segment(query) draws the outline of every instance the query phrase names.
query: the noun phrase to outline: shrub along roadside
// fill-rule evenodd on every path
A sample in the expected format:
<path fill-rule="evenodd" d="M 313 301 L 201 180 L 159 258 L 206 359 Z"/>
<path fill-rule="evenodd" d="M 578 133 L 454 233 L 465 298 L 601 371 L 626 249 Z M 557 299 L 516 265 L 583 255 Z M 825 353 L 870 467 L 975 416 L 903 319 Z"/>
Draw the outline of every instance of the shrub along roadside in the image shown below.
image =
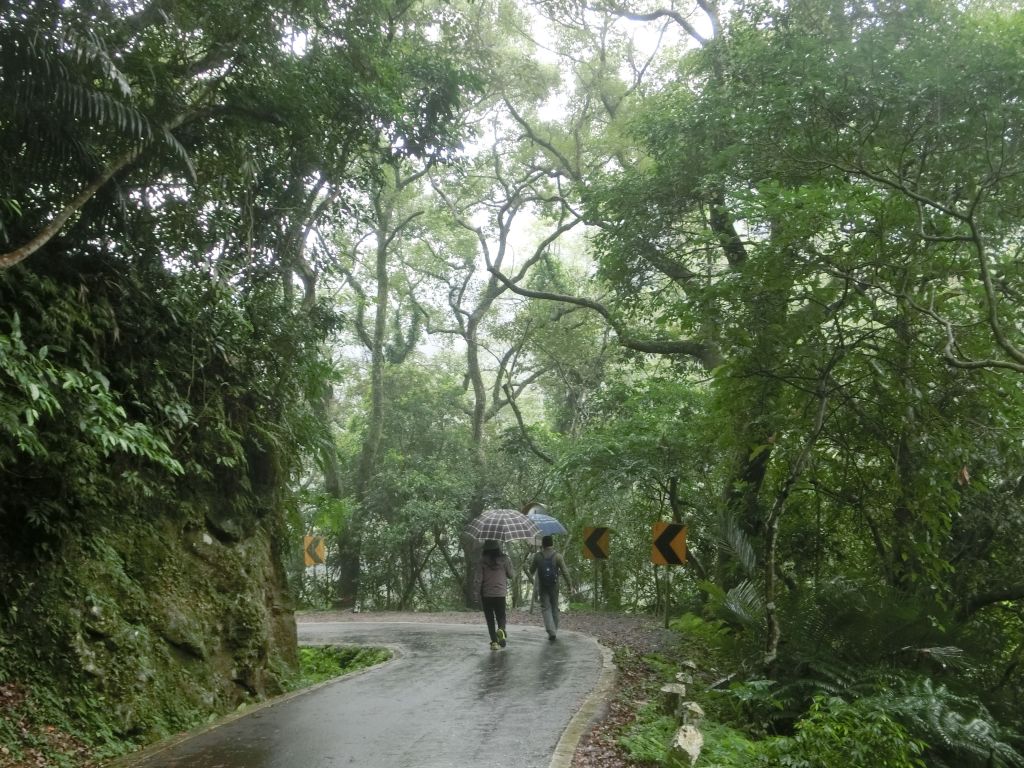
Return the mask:
<path fill-rule="evenodd" d="M 385 662 L 392 658 L 392 651 L 383 648 L 348 646 L 308 646 L 299 648 L 299 659 L 300 663 L 299 674 L 285 686 L 289 692 L 312 686 L 328 680 Z"/>
<path fill-rule="evenodd" d="M 828 675 L 813 665 L 792 665 L 778 680 L 746 679 L 751 672 L 721 675 L 715 669 L 735 669 L 737 637 L 723 623 L 686 615 L 672 622 L 691 658 L 700 659 L 699 669 L 687 683 L 687 698 L 698 702 L 706 715 L 698 725 L 704 740 L 698 765 L 702 768 L 834 768 L 840 764 L 846 768 L 1013 768 L 1024 764 L 1015 743 L 1019 737 L 999 725 L 977 698 L 954 691 L 955 676 L 948 675 L 948 685 L 918 671 L 878 665 L 856 669 L 834 662 Z M 650 699 L 637 709 L 635 719 L 620 730 L 618 743 L 634 760 L 667 768 L 677 768 L 668 750 L 678 725 L 657 700 Z M 657 671 L 666 683 L 671 680 L 670 668 Z"/>

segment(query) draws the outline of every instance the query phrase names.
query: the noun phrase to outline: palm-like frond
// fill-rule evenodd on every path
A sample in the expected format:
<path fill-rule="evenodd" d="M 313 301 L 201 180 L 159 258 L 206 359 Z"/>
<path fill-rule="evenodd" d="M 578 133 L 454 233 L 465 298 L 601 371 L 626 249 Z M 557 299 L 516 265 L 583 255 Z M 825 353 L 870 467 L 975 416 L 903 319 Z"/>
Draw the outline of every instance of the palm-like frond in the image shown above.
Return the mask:
<path fill-rule="evenodd" d="M 98 32 L 69 23 L 56 25 L 26 13 L 0 28 L 0 101 L 13 106 L 0 123 L 0 153 L 12 160 L 0 174 L 0 199 L 7 201 L 0 209 L 0 237 L 7 243 L 17 239 L 22 245 L 6 256 L 18 261 L 37 249 L 104 184 L 115 174 L 136 161 L 144 148 L 154 142 L 165 142 L 193 179 L 197 176 L 188 153 L 170 130 L 183 120 L 178 114 L 170 125 L 149 116 L 133 101 L 134 94 L 128 77 L 121 71 Z M 27 178 L 43 180 L 30 192 L 25 183 Z"/>
<path fill-rule="evenodd" d="M 119 100 L 107 92 L 93 90 L 78 83 L 58 81 L 54 84 L 53 103 L 61 108 L 63 112 L 77 120 L 92 124 L 113 127 L 120 133 L 133 139 L 146 140 L 152 138 L 153 134 L 148 118 L 134 107 Z"/>
<path fill-rule="evenodd" d="M 746 580 L 732 588 L 726 593 L 725 599 L 719 608 L 726 620 L 750 629 L 761 628 L 765 619 L 765 604 L 762 589 L 754 582 Z"/>
<path fill-rule="evenodd" d="M 928 678 L 915 678 L 883 696 L 892 710 L 899 714 L 912 732 L 929 744 L 934 764 L 947 768 L 971 767 L 1018 768 L 1024 764 L 1024 757 L 1006 742 L 1006 737 L 982 704 L 973 698 L 957 695 Z"/>
<path fill-rule="evenodd" d="M 708 594 L 708 612 L 720 619 L 735 627 L 758 630 L 763 629 L 764 621 L 764 600 L 762 589 L 754 582 L 746 580 L 727 591 L 710 582 L 701 582 L 699 586 Z"/>
<path fill-rule="evenodd" d="M 750 578 L 755 576 L 757 568 L 757 555 L 749 536 L 739 523 L 736 517 L 727 513 L 722 513 L 718 519 L 718 543 L 726 553 L 730 554 L 742 568 L 744 573 Z"/>
<path fill-rule="evenodd" d="M 100 67 L 108 81 L 113 84 L 124 98 L 131 98 L 132 90 L 128 80 L 109 55 L 103 42 L 93 30 L 87 29 L 82 31 L 70 30 L 65 37 L 77 61 L 82 62 L 87 61 L 96 63 Z"/>
<path fill-rule="evenodd" d="M 55 170 L 68 160 L 92 170 L 102 166 L 93 147 L 97 139 L 96 128 L 110 129 L 123 152 L 124 140 L 133 143 L 162 139 L 185 164 L 194 177 L 194 170 L 186 151 L 167 128 L 154 129 L 154 122 L 131 102 L 133 94 L 129 81 L 117 66 L 97 34 L 89 30 L 47 34 L 6 30 L 3 42 L 3 54 L 0 60 L 0 97 L 15 107 L 10 112 L 12 134 L 38 138 L 40 125 L 58 125 L 61 130 L 51 132 L 48 142 L 31 141 L 22 156 L 28 164 Z"/>
<path fill-rule="evenodd" d="M 162 131 L 165 143 L 182 162 L 185 166 L 191 179 L 195 180 L 197 174 L 188 151 L 174 135 L 170 127 L 166 125 L 162 125 Z"/>

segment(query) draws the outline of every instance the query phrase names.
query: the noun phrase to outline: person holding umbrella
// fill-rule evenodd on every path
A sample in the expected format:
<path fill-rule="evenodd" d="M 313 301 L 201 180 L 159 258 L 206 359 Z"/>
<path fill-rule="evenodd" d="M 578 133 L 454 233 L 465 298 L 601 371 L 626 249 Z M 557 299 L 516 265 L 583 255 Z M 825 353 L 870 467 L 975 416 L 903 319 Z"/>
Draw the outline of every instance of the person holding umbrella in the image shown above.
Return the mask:
<path fill-rule="evenodd" d="M 544 624 L 550 641 L 555 641 L 559 622 L 559 609 L 558 605 L 559 595 L 558 582 L 559 576 L 563 576 L 571 594 L 573 590 L 572 579 L 562 555 L 554 549 L 552 535 L 548 534 L 542 537 L 542 549 L 535 554 L 529 569 L 532 578 L 536 573 L 536 586 L 540 599 Z"/>
<path fill-rule="evenodd" d="M 482 555 L 477 566 L 476 581 L 480 586 L 481 602 L 491 641 L 490 645 L 491 651 L 507 646 L 506 623 L 506 598 L 509 579 L 514 577 L 510 558 L 502 552 L 498 540 L 489 539 L 484 542 Z"/>
<path fill-rule="evenodd" d="M 483 552 L 475 573 L 475 584 L 480 585 L 476 590 L 480 596 L 491 639 L 491 649 L 496 650 L 507 645 L 506 624 L 506 598 L 509 579 L 513 577 L 512 561 L 501 552 L 500 543 L 519 540 L 532 540 L 541 533 L 535 522 L 515 509 L 488 509 L 469 522 L 464 529 L 464 535 L 483 542 Z"/>

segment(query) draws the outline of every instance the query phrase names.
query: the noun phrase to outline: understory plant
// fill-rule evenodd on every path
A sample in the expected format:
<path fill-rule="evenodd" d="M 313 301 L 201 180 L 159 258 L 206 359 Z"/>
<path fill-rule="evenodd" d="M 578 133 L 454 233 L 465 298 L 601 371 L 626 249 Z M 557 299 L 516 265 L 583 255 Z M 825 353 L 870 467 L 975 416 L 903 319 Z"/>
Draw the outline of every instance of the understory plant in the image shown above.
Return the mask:
<path fill-rule="evenodd" d="M 923 768 L 927 764 L 920 758 L 925 745 L 909 736 L 906 730 L 879 702 L 867 699 L 849 702 L 833 697 L 818 697 L 806 717 L 799 720 L 792 736 L 775 736 L 756 740 L 736 729 L 718 724 L 705 728 L 705 745 L 700 764 L 709 768 L 772 768 L 776 766 L 791 768 L 880 768 Z"/>
<path fill-rule="evenodd" d="M 757 666 L 750 639 L 738 639 L 750 627 L 689 615 L 672 622 L 686 639 L 710 651 L 711 657 L 738 670 L 730 681 L 703 692 L 691 691 L 708 713 L 702 766 L 789 766 L 811 768 L 834 766 L 920 766 L 930 768 L 1011 768 L 1024 764 L 1018 734 L 987 707 L 973 682 L 974 652 L 951 644 L 963 635 L 954 618 L 909 597 L 834 585 L 798 606 L 787 606 L 789 634 L 782 659 L 769 680 Z"/>
<path fill-rule="evenodd" d="M 299 649 L 299 675 L 287 686 L 287 690 L 296 690 L 323 682 L 362 669 L 374 666 L 390 659 L 393 655 L 389 650 L 381 648 L 348 646 L 329 646 L 317 647 L 307 646 Z"/>

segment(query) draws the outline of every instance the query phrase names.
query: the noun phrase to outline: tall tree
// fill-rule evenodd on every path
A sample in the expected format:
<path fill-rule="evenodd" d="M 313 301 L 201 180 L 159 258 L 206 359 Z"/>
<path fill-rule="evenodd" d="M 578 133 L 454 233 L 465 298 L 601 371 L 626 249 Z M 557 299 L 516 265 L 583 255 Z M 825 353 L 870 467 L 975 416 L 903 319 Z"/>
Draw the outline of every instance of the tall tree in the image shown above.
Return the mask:
<path fill-rule="evenodd" d="M 339 598 L 343 605 L 353 605 L 358 601 L 361 567 L 361 538 L 364 525 L 378 510 L 373 509 L 373 485 L 379 469 L 381 445 L 384 439 L 386 395 L 385 378 L 387 367 L 400 365 L 416 347 L 422 323 L 415 306 L 391 287 L 401 268 L 401 253 L 415 236 L 414 223 L 424 212 L 418 184 L 427 169 L 411 170 L 398 160 L 391 161 L 385 156 L 368 191 L 368 229 L 357 238 L 342 264 L 338 266 L 355 295 L 354 324 L 356 333 L 369 358 L 368 414 L 362 448 L 351 491 L 357 505 L 341 540 Z M 365 273 L 370 287 L 366 286 L 359 272 Z M 404 303 L 406 317 L 398 313 Z"/>
<path fill-rule="evenodd" d="M 612 126 L 637 141 L 631 155 L 604 174 L 577 176 L 588 222 L 596 227 L 601 273 L 618 291 L 613 299 L 599 300 L 511 288 L 524 295 L 576 303 L 599 312 L 614 327 L 621 345 L 641 351 L 681 355 L 714 372 L 723 447 L 733 452 L 731 477 L 723 485 L 719 580 L 727 589 L 747 576 L 745 549 L 754 544 L 770 600 L 774 578 L 776 503 L 787 504 L 796 476 L 813 468 L 816 443 L 838 405 L 833 396 L 875 371 L 904 415 L 887 450 L 896 458 L 886 524 L 879 529 L 888 574 L 905 586 L 934 576 L 952 515 L 943 495 L 950 485 L 922 486 L 921 475 L 942 471 L 919 447 L 928 429 L 908 403 L 940 373 L 927 361 L 940 348 L 954 359 L 958 324 L 973 290 L 1003 362 L 960 355 L 956 365 L 1014 365 L 1013 306 L 999 298 L 1017 291 L 1015 271 L 1000 266 L 1001 282 L 992 281 L 988 262 L 996 242 L 1013 261 L 1012 219 L 999 216 L 1016 205 L 1016 133 L 1007 130 L 1019 100 L 1001 73 L 987 77 L 978 52 L 993 46 L 1012 61 L 1017 18 L 979 6 L 970 12 L 926 1 L 905 7 L 810 2 L 739 8 L 723 19 L 711 3 L 689 16 L 665 8 L 646 12 L 609 4 L 606 10 L 622 19 L 670 23 L 692 42 L 658 92 L 632 105 L 629 119 Z M 570 181 L 570 155 L 536 129 L 527 133 Z M 975 94 L 956 77 L 934 77 L 948 65 L 980 84 Z M 978 124 L 962 120 L 955 106 L 967 102 Z M 582 5 L 557 3 L 557 10 L 588 14 Z M 936 318 L 944 340 L 923 321 Z M 982 218 L 993 230 L 978 234 Z"/>

